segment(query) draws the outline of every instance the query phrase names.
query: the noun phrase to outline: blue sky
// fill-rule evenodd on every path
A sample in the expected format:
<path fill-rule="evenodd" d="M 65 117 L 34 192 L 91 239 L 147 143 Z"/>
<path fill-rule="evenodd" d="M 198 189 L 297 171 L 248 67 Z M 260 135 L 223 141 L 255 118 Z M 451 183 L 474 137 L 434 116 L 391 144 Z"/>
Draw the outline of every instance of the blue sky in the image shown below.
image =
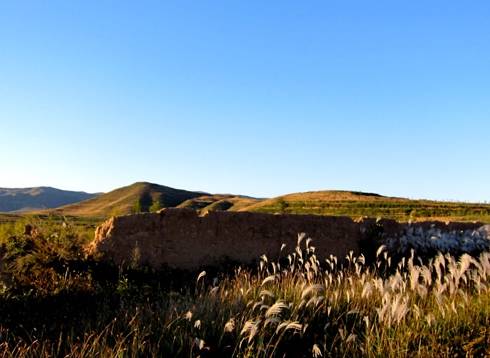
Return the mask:
<path fill-rule="evenodd" d="M 300 191 L 327 189 L 359 190 L 406 197 L 482 201 L 490 201 L 490 2 L 407 1 L 60 1 L 0 1 L 0 187 L 17 187 L 46 185 L 86 191 L 107 191 L 142 179 L 180 188 L 268 196 Z"/>

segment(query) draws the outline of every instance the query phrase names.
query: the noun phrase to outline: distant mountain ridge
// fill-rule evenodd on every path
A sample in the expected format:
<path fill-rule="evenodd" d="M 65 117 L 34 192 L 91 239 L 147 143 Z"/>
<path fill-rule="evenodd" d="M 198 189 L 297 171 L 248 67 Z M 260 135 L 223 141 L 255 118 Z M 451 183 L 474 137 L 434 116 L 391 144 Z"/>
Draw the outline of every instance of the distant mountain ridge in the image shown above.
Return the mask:
<path fill-rule="evenodd" d="M 78 191 L 73 191 L 63 190 L 51 187 L 32 187 L 30 188 L 0 188 L 0 212 L 16 212 L 29 211 L 54 208 L 69 204 L 78 202 L 96 197 L 99 194 L 95 194 Z"/>

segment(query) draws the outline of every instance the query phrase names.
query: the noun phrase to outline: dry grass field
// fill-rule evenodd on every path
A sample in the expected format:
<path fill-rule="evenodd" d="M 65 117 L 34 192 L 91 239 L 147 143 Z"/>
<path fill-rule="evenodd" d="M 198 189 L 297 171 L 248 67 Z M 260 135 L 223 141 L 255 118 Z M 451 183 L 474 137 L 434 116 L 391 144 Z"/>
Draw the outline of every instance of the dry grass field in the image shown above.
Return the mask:
<path fill-rule="evenodd" d="M 154 272 L 143 267 L 121 268 L 102 263 L 84 255 L 83 247 L 91 238 L 91 230 L 66 222 L 43 220 L 34 222 L 35 231 L 25 233 L 26 218 L 0 226 L 2 254 L 0 305 L 0 354 L 4 357 L 152 357 L 171 356 L 194 357 L 424 357 L 485 356 L 490 354 L 490 252 L 482 252 L 473 256 L 443 254 L 419 258 L 413 254 L 395 258 L 382 245 L 370 261 L 365 256 L 321 259 L 315 255 L 314 240 L 299 236 L 297 247 L 284 252 L 285 259 L 273 262 L 263 255 L 256 266 L 211 268 L 201 272 Z"/>

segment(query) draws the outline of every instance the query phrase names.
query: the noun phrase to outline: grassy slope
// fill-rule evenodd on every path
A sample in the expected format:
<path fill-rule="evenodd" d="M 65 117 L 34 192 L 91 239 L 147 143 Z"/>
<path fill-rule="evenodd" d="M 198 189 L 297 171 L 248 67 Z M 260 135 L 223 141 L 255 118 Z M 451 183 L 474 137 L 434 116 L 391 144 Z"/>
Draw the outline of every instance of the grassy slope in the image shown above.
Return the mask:
<path fill-rule="evenodd" d="M 237 211 L 242 208 L 247 207 L 259 202 L 261 200 L 253 198 L 224 194 L 217 194 L 213 195 L 207 195 L 200 197 L 187 200 L 178 206 L 180 208 L 189 208 L 203 212 L 222 210 L 223 211 L 229 210 L 230 211 Z"/>
<path fill-rule="evenodd" d="M 490 222 L 490 204 L 476 204 L 432 201 L 426 200 L 411 200 L 402 198 L 388 197 L 374 194 L 340 191 L 319 191 L 317 192 L 296 193 L 262 201 L 241 209 L 241 211 L 252 211 L 270 213 L 284 213 L 330 215 L 339 215 L 357 218 L 361 216 L 390 218 L 402 221 L 429 219 L 467 221 L 476 221 Z"/>
<path fill-rule="evenodd" d="M 108 193 L 92 199 L 69 205 L 50 211 L 50 213 L 57 215 L 82 216 L 85 217 L 106 217 L 116 215 L 123 215 L 132 213 L 136 211 L 152 211 L 159 208 L 176 206 L 186 200 L 204 195 L 203 193 L 181 190 L 155 184 L 140 182 L 129 186 L 120 188 Z"/>

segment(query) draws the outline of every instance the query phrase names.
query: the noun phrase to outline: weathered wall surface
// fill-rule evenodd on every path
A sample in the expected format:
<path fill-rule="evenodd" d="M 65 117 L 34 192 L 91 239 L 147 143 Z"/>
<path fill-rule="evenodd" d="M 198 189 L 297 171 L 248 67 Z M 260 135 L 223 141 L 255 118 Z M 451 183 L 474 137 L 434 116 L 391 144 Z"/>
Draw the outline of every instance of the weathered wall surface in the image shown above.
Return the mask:
<path fill-rule="evenodd" d="M 119 264 L 139 263 L 149 265 L 155 268 L 166 267 L 194 270 L 202 267 L 216 265 L 226 260 L 247 264 L 256 261 L 263 253 L 272 258 L 278 257 L 281 245 L 286 243 L 289 252 L 295 248 L 299 232 L 313 238 L 313 243 L 319 256 L 326 257 L 332 254 L 338 257 L 343 257 L 351 251 L 359 253 L 361 240 L 365 239 L 375 221 L 370 219 L 357 222 L 345 217 L 331 217 L 308 215 L 277 215 L 243 212 L 211 212 L 205 216 L 199 216 L 195 211 L 187 209 L 166 209 L 158 213 L 124 216 L 112 218 L 97 228 L 94 242 L 90 245 L 89 251 L 93 254 L 102 256 Z M 396 236 L 404 230 L 405 225 L 389 220 L 384 220 L 379 223 L 387 235 Z M 453 224 L 435 223 L 444 230 L 460 230 L 477 228 L 478 224 Z M 434 223 L 421 224 L 429 226 Z"/>

